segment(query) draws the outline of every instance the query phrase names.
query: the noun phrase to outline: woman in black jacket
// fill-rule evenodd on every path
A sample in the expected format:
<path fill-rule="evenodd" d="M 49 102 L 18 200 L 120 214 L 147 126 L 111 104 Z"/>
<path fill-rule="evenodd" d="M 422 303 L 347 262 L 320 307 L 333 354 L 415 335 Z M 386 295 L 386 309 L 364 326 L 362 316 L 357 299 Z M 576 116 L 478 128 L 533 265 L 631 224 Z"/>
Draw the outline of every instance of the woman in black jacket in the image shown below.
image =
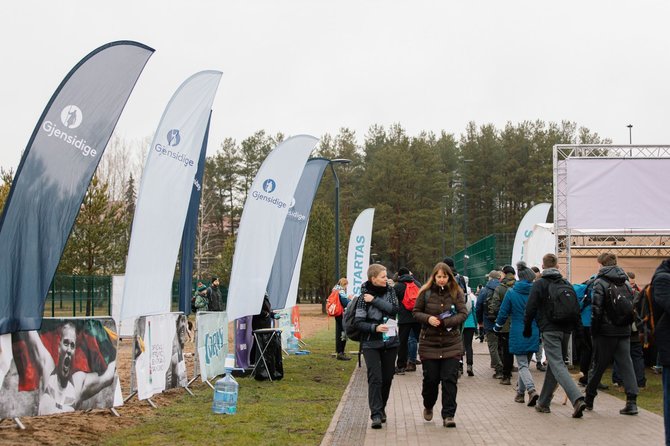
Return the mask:
<path fill-rule="evenodd" d="M 372 264 L 367 271 L 368 279 L 361 287 L 361 296 L 358 300 L 354 321 L 354 325 L 361 333 L 361 349 L 366 362 L 368 377 L 368 397 L 372 423 L 371 428 L 380 429 L 386 420 L 385 408 L 390 393 L 390 389 L 394 374 L 396 356 L 399 344 L 396 323 L 388 323 L 389 318 L 395 320 L 398 309 L 398 302 L 393 288 L 388 284 L 386 268 L 379 264 Z"/>

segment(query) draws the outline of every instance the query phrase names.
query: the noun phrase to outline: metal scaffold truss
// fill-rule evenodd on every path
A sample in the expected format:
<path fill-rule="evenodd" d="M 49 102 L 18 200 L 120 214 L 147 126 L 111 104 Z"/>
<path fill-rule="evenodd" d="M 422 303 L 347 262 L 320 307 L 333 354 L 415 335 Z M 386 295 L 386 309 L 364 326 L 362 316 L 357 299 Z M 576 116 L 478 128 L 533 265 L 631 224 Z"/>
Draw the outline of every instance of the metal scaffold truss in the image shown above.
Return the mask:
<path fill-rule="evenodd" d="M 569 226 L 568 217 L 568 159 L 574 158 L 629 159 L 670 159 L 670 146 L 666 145 L 555 145 L 553 151 L 553 168 L 554 212 L 556 247 L 556 253 L 559 259 L 559 267 L 569 280 L 571 259 L 574 256 L 596 256 L 606 250 L 616 252 L 618 256 L 652 257 L 670 257 L 670 227 L 656 230 L 635 231 L 607 230 L 590 233 Z"/>

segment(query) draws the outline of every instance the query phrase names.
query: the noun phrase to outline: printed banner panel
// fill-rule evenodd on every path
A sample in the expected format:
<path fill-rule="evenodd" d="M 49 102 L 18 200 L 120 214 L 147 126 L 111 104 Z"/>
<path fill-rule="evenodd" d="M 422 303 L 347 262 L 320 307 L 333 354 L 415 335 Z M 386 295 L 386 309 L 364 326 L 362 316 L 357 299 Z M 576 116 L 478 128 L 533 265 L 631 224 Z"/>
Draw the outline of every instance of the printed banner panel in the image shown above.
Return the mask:
<path fill-rule="evenodd" d="M 282 348 L 287 349 L 287 341 L 290 336 L 293 327 L 292 320 L 292 307 L 279 310 L 274 310 L 274 313 L 280 316 L 276 323 L 276 328 L 281 330 L 281 338 Z"/>
<path fill-rule="evenodd" d="M 224 373 L 225 369 L 224 363 L 228 350 L 228 320 L 226 312 L 216 312 L 198 311 L 196 315 L 197 339 L 197 349 L 199 361 L 201 378 L 203 382 Z"/>
<path fill-rule="evenodd" d="M 250 353 L 253 341 L 252 320 L 252 316 L 247 316 L 242 318 L 235 320 L 235 347 L 236 367 L 247 369 L 251 364 L 250 357 Z"/>
<path fill-rule="evenodd" d="M 347 276 L 348 280 L 347 295 L 359 295 L 361 286 L 367 279 L 367 271 L 369 264 L 374 213 L 374 208 L 368 208 L 361 212 L 354 223 L 350 235 L 347 260 Z"/>
<path fill-rule="evenodd" d="M 140 400 L 146 399 L 167 389 L 186 386 L 188 381 L 183 351 L 188 335 L 186 316 L 180 313 L 168 313 L 159 315 L 143 316 L 138 318 L 135 323 L 133 372 L 136 379 L 136 389 Z"/>
<path fill-rule="evenodd" d="M 113 318 L 73 318 L 67 319 L 45 318 L 39 331 L 23 331 L 0 336 L 0 377 L 2 384 L 0 395 L 0 418 L 9 418 L 52 414 L 94 409 L 105 409 L 114 407 L 115 392 L 119 389 L 118 377 L 116 373 L 116 328 Z"/>

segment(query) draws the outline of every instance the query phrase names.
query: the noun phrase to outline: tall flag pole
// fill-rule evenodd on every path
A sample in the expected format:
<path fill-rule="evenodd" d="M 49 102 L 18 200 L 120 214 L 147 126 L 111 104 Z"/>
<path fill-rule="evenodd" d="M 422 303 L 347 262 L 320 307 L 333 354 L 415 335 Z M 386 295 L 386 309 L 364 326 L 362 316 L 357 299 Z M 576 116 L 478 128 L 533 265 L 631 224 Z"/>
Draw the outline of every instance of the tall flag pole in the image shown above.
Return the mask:
<path fill-rule="evenodd" d="M 138 42 L 118 41 L 101 46 L 86 56 L 68 73 L 51 98 L 38 121 L 22 157 L 0 221 L 0 330 L 0 334 L 40 329 L 45 298 L 84 198 L 86 191 L 124 107 L 143 69 L 154 50 Z"/>
<path fill-rule="evenodd" d="M 120 318 L 125 319 L 146 315 L 166 313 L 171 311 L 171 295 L 174 272 L 190 199 L 213 101 L 222 73 L 218 71 L 207 70 L 195 74 L 184 81 L 174 94 L 166 107 L 151 145 L 141 180 L 130 240 Z"/>
<path fill-rule="evenodd" d="M 359 295 L 361 284 L 367 280 L 367 271 L 369 264 L 371 245 L 371 241 L 374 213 L 374 208 L 369 208 L 362 211 L 357 218 L 352 227 L 348 248 L 347 265 L 347 277 L 348 281 L 347 294 Z"/>
<path fill-rule="evenodd" d="M 297 264 L 301 261 L 304 238 L 313 201 L 325 169 L 330 161 L 324 158 L 311 158 L 307 162 L 291 202 L 282 231 L 272 267 L 267 289 L 272 309 L 282 309 L 286 307 L 289 291 Z"/>
<path fill-rule="evenodd" d="M 179 301 L 179 310 L 188 316 L 191 312 L 191 304 L 190 306 L 193 269 L 193 258 L 195 247 L 197 228 L 199 209 L 201 198 L 204 172 L 206 160 L 206 151 L 208 143 L 208 137 L 211 119 L 211 110 L 208 121 L 200 154 L 196 175 L 193 182 L 193 186 L 182 237 L 181 251 L 180 272 L 179 292 L 180 296 Z"/>
<path fill-rule="evenodd" d="M 316 145 L 319 139 L 306 135 L 298 135 L 285 140 L 272 150 L 261 166 L 253 181 L 246 200 L 241 218 L 236 242 L 227 301 L 227 313 L 230 320 L 259 313 L 261 308 L 280 238 L 292 199 L 310 153 Z"/>

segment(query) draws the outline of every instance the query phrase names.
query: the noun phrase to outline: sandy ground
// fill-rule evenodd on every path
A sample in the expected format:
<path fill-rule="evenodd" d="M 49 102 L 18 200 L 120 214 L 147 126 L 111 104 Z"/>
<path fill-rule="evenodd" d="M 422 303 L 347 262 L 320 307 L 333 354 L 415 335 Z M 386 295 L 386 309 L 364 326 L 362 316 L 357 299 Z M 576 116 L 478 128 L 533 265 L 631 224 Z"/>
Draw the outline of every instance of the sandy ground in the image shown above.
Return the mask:
<path fill-rule="evenodd" d="M 21 430 L 10 420 L 3 420 L 0 424 L 0 444 L 5 445 L 88 445 L 97 443 L 102 435 L 137 423 L 140 416 L 148 414 L 153 410 L 147 401 L 139 401 L 136 396 L 117 409 L 121 417 L 116 417 L 109 411 L 104 410 L 38 417 L 25 417 L 20 419 L 27 429 Z M 315 332 L 326 327 L 329 323 L 327 317 L 321 313 L 321 304 L 300 305 L 300 319 L 302 336 L 308 337 Z M 122 340 L 117 353 L 117 366 L 124 398 L 129 396 L 132 340 Z M 184 389 L 172 389 L 151 398 L 159 407 L 170 405 L 176 398 L 184 393 Z M 192 340 L 186 343 L 187 360 L 188 376 L 192 378 L 194 371 L 194 357 L 192 353 L 196 345 Z M 199 379 L 193 383 L 192 387 L 205 386 Z M 229 340 L 232 346 L 232 325 L 231 323 Z"/>

